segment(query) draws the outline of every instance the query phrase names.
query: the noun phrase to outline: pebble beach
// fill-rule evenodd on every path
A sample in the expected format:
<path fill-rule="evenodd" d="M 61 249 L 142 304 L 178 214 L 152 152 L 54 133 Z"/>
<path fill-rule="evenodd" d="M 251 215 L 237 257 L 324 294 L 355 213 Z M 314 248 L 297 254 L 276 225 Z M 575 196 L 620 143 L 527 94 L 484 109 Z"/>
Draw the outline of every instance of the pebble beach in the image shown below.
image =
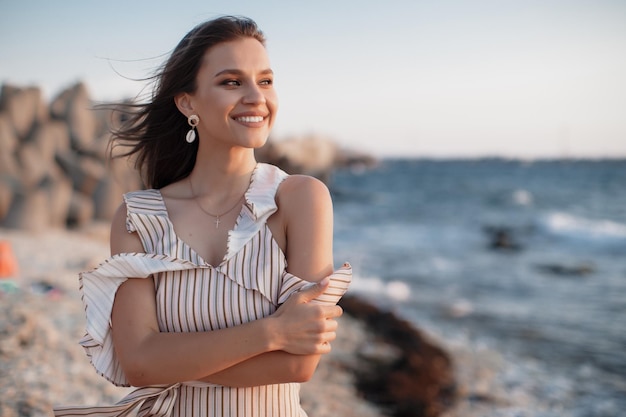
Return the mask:
<path fill-rule="evenodd" d="M 121 399 L 130 389 L 115 387 L 96 374 L 78 341 L 84 333 L 84 315 L 78 287 L 78 272 L 92 269 L 108 256 L 108 225 L 94 224 L 79 231 L 53 230 L 37 233 L 5 229 L 0 229 L 0 240 L 7 242 L 19 268 L 15 276 L 2 279 L 0 297 L 0 415 L 6 417 L 51 416 L 54 404 L 75 405 L 110 405 Z M 396 415 L 393 404 L 382 406 L 367 398 L 369 394 L 358 389 L 358 370 L 366 368 L 362 362 L 364 357 L 370 358 L 369 363 L 389 361 L 400 354 L 393 344 L 370 332 L 367 323 L 349 314 L 345 314 L 340 320 L 340 335 L 334 343 L 332 352 L 324 357 L 313 379 L 302 386 L 302 405 L 310 416 L 351 416 L 372 417 Z M 453 407 L 447 407 L 446 413 L 440 408 L 434 411 L 415 410 L 415 415 L 452 415 Z"/>

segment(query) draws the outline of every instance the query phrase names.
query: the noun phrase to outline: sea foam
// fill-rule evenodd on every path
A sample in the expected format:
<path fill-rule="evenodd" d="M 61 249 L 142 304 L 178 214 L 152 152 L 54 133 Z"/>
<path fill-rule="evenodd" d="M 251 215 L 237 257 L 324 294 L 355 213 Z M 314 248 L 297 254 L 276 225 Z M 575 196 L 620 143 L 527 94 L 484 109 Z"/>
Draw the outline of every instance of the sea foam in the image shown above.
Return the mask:
<path fill-rule="evenodd" d="M 626 241 L 626 224 L 604 219 L 589 219 L 563 212 L 551 212 L 542 219 L 542 223 L 548 233 L 559 236 L 572 239 L 599 242 L 605 242 L 609 243 Z"/>
<path fill-rule="evenodd" d="M 411 295 L 411 290 L 408 284 L 402 281 L 395 280 L 391 281 L 383 281 L 382 279 L 375 277 L 359 277 L 354 278 L 351 289 L 360 293 L 381 295 L 387 298 L 397 301 L 407 301 Z"/>

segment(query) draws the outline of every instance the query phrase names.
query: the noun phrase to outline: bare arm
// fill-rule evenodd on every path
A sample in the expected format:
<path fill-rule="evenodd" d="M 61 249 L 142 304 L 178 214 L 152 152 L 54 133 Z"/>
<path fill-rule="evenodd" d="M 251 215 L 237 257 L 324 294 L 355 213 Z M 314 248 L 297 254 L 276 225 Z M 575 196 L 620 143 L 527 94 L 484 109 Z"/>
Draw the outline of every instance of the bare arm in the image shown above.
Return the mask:
<path fill-rule="evenodd" d="M 140 279 L 130 278 L 118 288 L 112 312 L 112 335 L 116 353 L 131 384 L 137 386 L 177 382 L 201 377 L 221 370 L 259 354 L 282 347 L 273 344 L 271 321 L 257 321 L 249 324 L 212 332 L 168 333 L 159 331 L 157 320 L 154 284 L 152 278 Z M 136 233 L 128 233 L 125 226 L 126 210 L 123 204 L 115 214 L 111 231 L 111 253 L 136 252 L 144 252 L 143 247 Z"/>
<path fill-rule="evenodd" d="M 332 202 L 328 190 L 324 184 L 312 178 L 300 176 L 292 176 L 282 185 L 278 200 L 280 209 L 284 218 L 286 242 L 285 246 L 289 272 L 308 281 L 319 281 L 333 272 L 332 244 L 333 222 Z M 250 386 L 288 382 L 304 382 L 311 378 L 320 360 L 320 354 L 326 353 L 330 349 L 330 345 L 324 345 L 328 348 L 312 355 L 293 355 L 280 350 L 258 356 L 203 379 L 205 381 L 230 386 Z M 325 335 L 328 342 L 334 340 L 337 324 L 335 320 L 330 319 L 323 322 Z M 290 315 L 289 309 L 281 307 L 275 315 Z M 302 302 L 296 294 L 287 303 Z M 336 307 L 336 317 L 341 314 L 341 309 Z"/>
<path fill-rule="evenodd" d="M 329 351 L 329 346 L 325 343 L 334 339 L 335 321 L 326 319 L 340 315 L 340 308 L 307 305 L 303 295 L 291 299 L 272 316 L 235 327 L 207 332 L 172 333 L 160 332 L 157 325 L 154 286 L 152 279 L 128 279 L 118 290 L 112 312 L 113 339 L 117 355 L 130 382 L 138 386 L 201 379 L 207 375 L 213 376 L 204 380 L 235 386 L 247 386 L 283 382 L 289 382 L 307 379 L 314 369 L 321 354 Z M 115 215 L 111 233 L 111 254 L 126 252 L 143 252 L 143 248 L 136 233 L 127 233 L 125 225 L 126 211 L 123 205 Z M 332 267 L 332 259 L 326 261 L 330 267 L 327 271 L 320 268 L 308 277 L 320 280 Z M 304 267 L 294 260 L 295 274 Z M 296 222 L 293 231 L 299 230 Z M 295 242 L 304 242 L 294 237 Z M 293 251 L 290 244 L 287 251 Z"/>

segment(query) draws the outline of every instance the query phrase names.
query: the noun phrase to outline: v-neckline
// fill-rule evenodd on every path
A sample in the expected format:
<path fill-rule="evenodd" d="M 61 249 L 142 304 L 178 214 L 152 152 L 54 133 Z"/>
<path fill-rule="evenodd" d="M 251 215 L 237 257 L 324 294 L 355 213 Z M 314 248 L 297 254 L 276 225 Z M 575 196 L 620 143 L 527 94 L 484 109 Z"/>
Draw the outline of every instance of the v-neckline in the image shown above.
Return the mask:
<path fill-rule="evenodd" d="M 224 264 L 228 260 L 228 256 L 230 252 L 230 248 L 231 234 L 238 228 L 240 219 L 246 206 L 246 201 L 244 200 L 234 225 L 231 229 L 228 230 L 226 246 L 226 250 L 220 262 L 214 265 L 205 260 L 188 242 L 181 238 L 177 232 L 162 194 L 160 189 L 157 189 L 161 205 L 164 212 L 167 223 L 172 235 L 176 240 L 180 244 L 189 252 L 192 258 L 196 258 L 198 262 L 194 262 L 194 259 L 190 259 L 190 261 L 213 268 L 218 268 Z M 245 192 L 247 193 L 250 188 Z"/>
<path fill-rule="evenodd" d="M 231 240 L 233 233 L 237 231 L 239 227 L 241 218 L 244 214 L 245 210 L 249 205 L 249 196 L 252 192 L 255 185 L 257 172 L 262 164 L 257 163 L 252 171 L 248 186 L 243 196 L 243 202 L 240 209 L 233 227 L 227 231 L 227 235 L 226 250 L 219 263 L 215 265 L 210 263 L 203 258 L 188 242 L 181 238 L 177 232 L 162 194 L 161 189 L 157 189 L 160 201 L 169 227 L 172 235 L 173 235 L 178 243 L 183 245 L 189 252 L 191 256 L 196 258 L 198 263 L 213 268 L 219 268 L 227 262 L 231 253 Z"/>

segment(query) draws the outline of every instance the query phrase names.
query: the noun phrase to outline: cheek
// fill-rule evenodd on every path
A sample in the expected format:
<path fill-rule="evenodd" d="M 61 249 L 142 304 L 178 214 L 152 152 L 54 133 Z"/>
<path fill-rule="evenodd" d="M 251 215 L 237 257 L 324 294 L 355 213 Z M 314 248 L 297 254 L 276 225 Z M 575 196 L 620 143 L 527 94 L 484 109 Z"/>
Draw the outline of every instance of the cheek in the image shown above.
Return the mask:
<path fill-rule="evenodd" d="M 267 101 L 269 110 L 271 111 L 271 116 L 270 121 L 269 128 L 272 129 L 277 117 L 279 106 L 278 100 L 275 94 L 272 99 Z"/>
<path fill-rule="evenodd" d="M 272 111 L 274 113 L 278 112 L 279 104 L 277 93 L 273 92 L 266 95 L 266 101 L 268 106 Z"/>
<path fill-rule="evenodd" d="M 205 111 L 213 114 L 218 113 L 222 113 L 225 111 L 227 111 L 233 100 L 233 98 L 223 92 L 208 91 L 199 97 L 201 104 Z"/>

